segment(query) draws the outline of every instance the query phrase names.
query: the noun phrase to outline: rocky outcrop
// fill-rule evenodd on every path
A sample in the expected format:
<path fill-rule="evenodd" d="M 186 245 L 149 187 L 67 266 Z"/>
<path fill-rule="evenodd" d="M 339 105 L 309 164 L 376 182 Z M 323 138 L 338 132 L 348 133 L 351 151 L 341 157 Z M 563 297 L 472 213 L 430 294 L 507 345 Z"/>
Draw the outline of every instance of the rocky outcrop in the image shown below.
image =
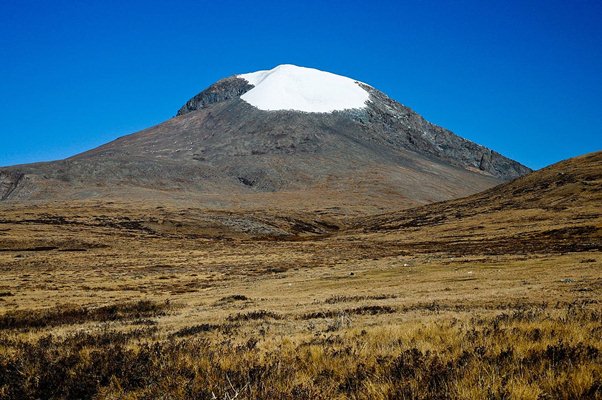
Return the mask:
<path fill-rule="evenodd" d="M 391 99 L 385 94 L 367 85 L 362 85 L 371 95 L 371 101 L 366 109 L 352 112 L 351 116 L 360 122 L 374 125 L 373 129 L 380 134 L 382 139 L 397 147 L 401 147 L 424 154 L 428 154 L 451 164 L 465 168 L 479 170 L 504 180 L 511 180 L 529 173 L 531 169 L 492 150 L 463 138 L 446 129 L 431 123 L 409 108 Z"/>
<path fill-rule="evenodd" d="M 245 80 L 235 77 L 231 77 L 229 78 L 223 79 L 210 86 L 192 98 L 182 107 L 178 110 L 177 115 L 178 116 L 197 110 L 204 108 L 209 105 L 225 101 L 239 97 L 254 87 Z"/>
<path fill-rule="evenodd" d="M 25 175 L 20 171 L 8 170 L 0 170 L 0 200 L 4 200 L 8 198 L 17 188 L 23 179 Z"/>

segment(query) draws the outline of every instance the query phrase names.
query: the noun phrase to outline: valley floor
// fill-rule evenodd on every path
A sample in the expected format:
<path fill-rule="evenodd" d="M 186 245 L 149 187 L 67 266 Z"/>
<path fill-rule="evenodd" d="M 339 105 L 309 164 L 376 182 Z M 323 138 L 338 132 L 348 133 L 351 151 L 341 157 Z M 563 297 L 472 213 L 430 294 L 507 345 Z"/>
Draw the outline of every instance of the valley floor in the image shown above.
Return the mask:
<path fill-rule="evenodd" d="M 501 232 L 489 227 L 477 239 L 459 243 L 462 232 L 478 230 L 478 221 L 418 226 L 375 235 L 369 225 L 346 226 L 336 218 L 268 217 L 249 219 L 243 215 L 182 210 L 125 211 L 118 206 L 74 207 L 4 207 L 0 216 L 0 398 L 201 399 L 307 398 L 410 399 L 486 399 L 602 398 L 602 253 L 596 236 L 589 246 L 570 247 L 571 237 L 538 235 L 538 247 L 525 251 L 526 237 L 542 230 L 521 214 Z M 600 225 L 598 217 L 584 220 L 583 226 Z M 559 227 L 545 226 L 544 232 L 557 232 Z M 263 224 L 276 228 L 266 232 Z M 238 234 L 227 230 L 236 225 Z"/>

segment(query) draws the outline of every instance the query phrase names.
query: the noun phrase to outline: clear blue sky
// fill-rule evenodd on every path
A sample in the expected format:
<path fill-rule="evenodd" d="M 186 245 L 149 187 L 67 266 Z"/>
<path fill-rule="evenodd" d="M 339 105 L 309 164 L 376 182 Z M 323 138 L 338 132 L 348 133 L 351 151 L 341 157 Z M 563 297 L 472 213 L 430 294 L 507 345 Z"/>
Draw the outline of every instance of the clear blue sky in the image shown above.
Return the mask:
<path fill-rule="evenodd" d="M 599 0 L 441 1 L 223 1 L 61 1 L 3 0 L 0 9 L 0 165 L 5 165 L 63 158 L 169 119 L 188 98 L 222 77 L 269 68 L 284 63 L 313 67 L 363 80 L 425 116 L 429 120 L 537 169 L 562 159 L 602 149 L 602 4 Z"/>

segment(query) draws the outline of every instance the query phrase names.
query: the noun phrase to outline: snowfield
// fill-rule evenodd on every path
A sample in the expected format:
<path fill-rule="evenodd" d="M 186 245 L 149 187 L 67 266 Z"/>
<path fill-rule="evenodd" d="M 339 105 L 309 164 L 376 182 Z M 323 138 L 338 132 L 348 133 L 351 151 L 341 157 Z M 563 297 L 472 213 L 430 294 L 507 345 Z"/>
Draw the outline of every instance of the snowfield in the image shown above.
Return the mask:
<path fill-rule="evenodd" d="M 300 67 L 292 65 L 280 65 L 271 70 L 259 71 L 236 76 L 246 80 L 255 87 L 240 97 L 245 101 L 262 110 L 292 110 L 308 112 L 326 113 L 339 110 L 363 108 L 369 97 L 369 93 L 358 85 L 358 81 L 342 76 L 310 68 Z"/>

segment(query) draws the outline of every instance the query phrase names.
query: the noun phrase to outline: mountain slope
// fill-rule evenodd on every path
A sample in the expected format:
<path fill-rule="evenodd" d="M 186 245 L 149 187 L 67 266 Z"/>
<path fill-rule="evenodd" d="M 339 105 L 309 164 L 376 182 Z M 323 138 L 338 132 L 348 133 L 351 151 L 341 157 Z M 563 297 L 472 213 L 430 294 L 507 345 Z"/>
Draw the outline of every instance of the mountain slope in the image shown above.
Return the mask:
<path fill-rule="evenodd" d="M 427 122 L 417 114 L 368 85 L 321 71 L 285 65 L 271 70 L 236 76 L 219 81 L 188 101 L 175 118 L 157 126 L 121 138 L 92 150 L 61 161 L 24 165 L 0 169 L 0 199 L 8 200 L 89 199 L 143 199 L 160 202 L 169 201 L 193 204 L 213 204 L 220 207 L 265 207 L 267 203 L 278 203 L 279 207 L 308 208 L 340 207 L 351 210 L 377 211 L 419 205 L 468 195 L 528 173 L 529 169 L 492 151 Z M 362 106 L 362 92 L 367 100 Z"/>

